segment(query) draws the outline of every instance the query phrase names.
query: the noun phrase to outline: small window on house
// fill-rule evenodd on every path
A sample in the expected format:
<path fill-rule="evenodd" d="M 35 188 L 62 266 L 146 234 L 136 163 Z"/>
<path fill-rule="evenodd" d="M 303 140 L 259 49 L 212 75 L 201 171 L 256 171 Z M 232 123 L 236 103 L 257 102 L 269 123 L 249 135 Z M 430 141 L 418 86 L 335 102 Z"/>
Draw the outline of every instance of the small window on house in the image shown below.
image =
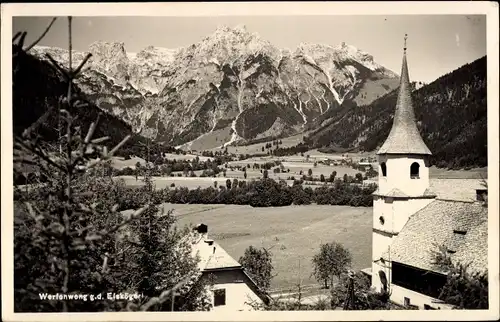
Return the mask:
<path fill-rule="evenodd" d="M 410 299 L 406 297 L 404 297 L 404 305 L 407 307 L 411 305 Z"/>
<path fill-rule="evenodd" d="M 385 177 L 387 176 L 387 170 L 386 163 L 384 162 L 382 162 L 380 166 L 381 166 L 381 168 L 382 176 Z"/>
<path fill-rule="evenodd" d="M 411 179 L 419 179 L 419 171 L 420 165 L 416 162 L 415 162 L 411 164 L 410 169 L 410 175 Z"/>
<path fill-rule="evenodd" d="M 385 221 L 384 217 L 382 216 L 380 216 L 379 219 L 380 224 L 383 225 L 384 225 Z"/>
<path fill-rule="evenodd" d="M 215 290 L 214 291 L 214 306 L 222 306 L 226 304 L 226 290 L 224 289 L 217 289 Z"/>

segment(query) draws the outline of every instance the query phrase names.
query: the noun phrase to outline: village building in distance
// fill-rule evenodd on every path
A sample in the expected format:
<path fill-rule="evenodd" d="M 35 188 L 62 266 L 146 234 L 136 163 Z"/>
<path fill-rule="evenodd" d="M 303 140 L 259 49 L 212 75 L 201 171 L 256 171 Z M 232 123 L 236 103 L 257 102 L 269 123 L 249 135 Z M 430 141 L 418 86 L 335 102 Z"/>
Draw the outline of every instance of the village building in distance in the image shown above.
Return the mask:
<path fill-rule="evenodd" d="M 269 298 L 257 285 L 247 273 L 239 262 L 233 258 L 217 243 L 213 240 L 208 238 L 208 227 L 203 224 L 199 224 L 193 231 L 191 238 L 192 254 L 199 257 L 198 267 L 201 272 L 200 279 L 209 279 L 213 284 L 210 289 L 212 300 L 212 311 L 216 312 L 245 311 L 253 310 L 254 305 L 268 304 Z"/>
<path fill-rule="evenodd" d="M 363 271 L 371 276 L 373 288 L 379 291 L 386 290 L 390 295 L 390 300 L 397 304 L 417 307 L 421 309 L 446 309 L 452 307 L 438 300 L 440 289 L 446 282 L 447 272 L 433 264 L 433 251 L 438 251 L 438 247 L 444 247 L 450 256 L 451 261 L 469 265 L 469 270 L 484 272 L 488 269 L 487 245 L 488 211 L 482 200 L 487 191 L 485 187 L 475 187 L 478 199 L 472 200 L 465 198 L 447 198 L 433 192 L 433 186 L 429 179 L 429 166 L 428 157 L 432 154 L 419 134 L 412 103 L 405 44 L 398 98 L 392 128 L 388 137 L 378 152 L 378 190 L 374 192 L 372 246 L 372 267 Z M 450 185 L 449 190 L 456 189 Z"/>

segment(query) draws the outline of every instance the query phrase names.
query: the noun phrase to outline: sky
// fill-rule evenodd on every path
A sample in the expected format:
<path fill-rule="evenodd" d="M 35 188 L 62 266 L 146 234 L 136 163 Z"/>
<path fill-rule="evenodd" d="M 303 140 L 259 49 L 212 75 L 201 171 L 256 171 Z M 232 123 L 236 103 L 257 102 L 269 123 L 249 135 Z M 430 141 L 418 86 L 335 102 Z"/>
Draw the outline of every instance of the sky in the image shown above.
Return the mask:
<path fill-rule="evenodd" d="M 486 15 L 444 15 L 338 16 L 254 16 L 160 17 L 73 17 L 73 49 L 81 51 L 87 51 L 90 44 L 96 41 L 124 42 L 126 52 L 137 52 L 150 45 L 169 48 L 176 48 L 190 45 L 198 42 L 215 31 L 218 26 L 225 25 L 231 27 L 244 24 L 249 32 L 255 32 L 278 47 L 294 49 L 301 43 L 320 43 L 334 46 L 342 42 L 352 45 L 374 56 L 376 62 L 399 74 L 401 67 L 404 34 L 408 33 L 407 48 L 407 55 L 411 80 L 417 81 L 430 82 L 445 74 L 486 55 Z M 13 17 L 13 33 L 20 31 L 28 31 L 26 44 L 39 37 L 50 21 L 51 17 Z M 39 45 L 67 48 L 68 31 L 66 18 L 59 18 Z"/>

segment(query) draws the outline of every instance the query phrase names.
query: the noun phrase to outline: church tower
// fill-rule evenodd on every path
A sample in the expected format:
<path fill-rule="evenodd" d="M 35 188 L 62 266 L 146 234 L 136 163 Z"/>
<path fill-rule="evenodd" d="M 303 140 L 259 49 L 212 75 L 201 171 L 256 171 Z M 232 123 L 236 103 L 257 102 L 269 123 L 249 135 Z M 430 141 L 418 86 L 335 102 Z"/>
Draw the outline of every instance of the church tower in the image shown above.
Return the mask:
<path fill-rule="evenodd" d="M 399 90 L 392 127 L 387 139 L 377 153 L 378 163 L 378 190 L 374 193 L 373 212 L 372 255 L 372 286 L 379 290 L 383 288 L 389 290 L 391 281 L 390 266 L 390 246 L 394 237 L 398 234 L 406 223 L 410 216 L 430 203 L 436 197 L 429 190 L 429 168 L 428 157 L 432 154 L 422 139 L 418 130 L 411 97 L 411 87 L 409 77 L 406 54 L 406 43 L 407 35 L 405 35 L 403 56 Z"/>

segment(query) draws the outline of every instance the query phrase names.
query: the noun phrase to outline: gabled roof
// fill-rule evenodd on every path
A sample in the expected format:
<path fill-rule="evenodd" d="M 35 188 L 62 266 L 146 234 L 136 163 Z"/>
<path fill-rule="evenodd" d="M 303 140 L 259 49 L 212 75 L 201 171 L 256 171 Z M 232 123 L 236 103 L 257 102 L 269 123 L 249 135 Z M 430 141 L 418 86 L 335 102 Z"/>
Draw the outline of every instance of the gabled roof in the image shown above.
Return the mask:
<path fill-rule="evenodd" d="M 442 199 L 460 201 L 469 201 L 471 202 L 476 200 L 476 189 L 486 189 L 483 184 L 483 179 L 442 179 L 434 178 L 429 181 L 431 190 L 437 193 L 438 199 Z"/>
<path fill-rule="evenodd" d="M 200 271 L 233 268 L 241 268 L 241 264 L 239 263 L 233 258 L 215 241 L 211 241 L 211 246 L 209 244 L 202 234 L 192 233 L 192 252 L 193 256 L 199 256 L 200 260 L 198 264 Z"/>
<path fill-rule="evenodd" d="M 432 153 L 426 145 L 421 137 L 417 127 L 411 96 L 411 89 L 407 64 L 406 53 L 406 47 L 403 59 L 399 90 L 393 124 L 389 135 L 377 154 L 410 154 L 431 155 Z"/>
<path fill-rule="evenodd" d="M 434 265 L 432 251 L 438 251 L 437 246 L 441 245 L 456 253 L 449 254 L 453 262 L 459 262 L 463 264 L 470 264 L 469 268 L 473 271 L 484 271 L 488 268 L 487 253 L 487 246 L 488 210 L 481 203 L 435 200 L 425 207 L 410 217 L 401 231 L 395 238 L 389 249 L 381 256 L 386 260 L 393 261 L 426 270 L 443 273 L 447 273 Z M 466 231 L 465 235 L 453 231 Z"/>
<path fill-rule="evenodd" d="M 409 198 L 411 197 L 400 190 L 400 189 L 395 188 L 384 194 L 381 194 L 379 189 L 372 193 L 372 195 L 379 196 L 397 198 L 406 199 L 404 198 Z M 431 189 L 427 188 L 421 196 L 417 196 L 417 197 L 413 196 L 410 198 L 431 198 L 436 197 L 436 195 Z"/>
<path fill-rule="evenodd" d="M 245 270 L 240 263 L 233 258 L 215 241 L 207 239 L 207 235 L 201 234 L 193 231 L 186 237 L 191 240 L 192 254 L 194 256 L 198 256 L 199 260 L 198 265 L 200 272 L 213 272 L 219 270 L 240 270 L 250 283 L 250 287 L 265 303 L 269 303 L 269 296 L 260 288 L 249 274 Z"/>
<path fill-rule="evenodd" d="M 453 201 L 473 202 L 476 201 L 476 189 L 487 189 L 483 182 L 488 180 L 478 179 L 448 179 L 430 178 L 429 183 L 430 187 L 426 189 L 422 196 L 418 197 L 437 197 L 437 199 Z M 398 198 L 405 198 L 405 194 L 398 189 L 396 187 L 387 193 L 381 194 L 378 188 L 372 195 L 384 196 Z"/>

